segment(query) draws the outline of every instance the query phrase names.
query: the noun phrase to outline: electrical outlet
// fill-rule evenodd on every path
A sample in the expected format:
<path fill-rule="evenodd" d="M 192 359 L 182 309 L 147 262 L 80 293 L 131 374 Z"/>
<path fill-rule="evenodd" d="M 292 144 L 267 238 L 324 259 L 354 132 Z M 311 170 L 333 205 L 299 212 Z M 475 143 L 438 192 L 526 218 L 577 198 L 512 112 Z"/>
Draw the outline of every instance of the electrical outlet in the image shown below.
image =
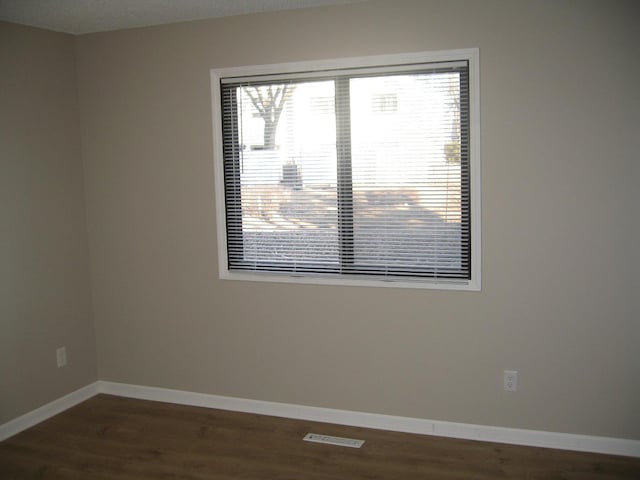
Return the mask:
<path fill-rule="evenodd" d="M 65 346 L 58 348 L 56 351 L 57 367 L 59 368 L 63 367 L 67 365 L 67 362 L 66 347 Z"/>
<path fill-rule="evenodd" d="M 509 370 L 504 370 L 504 390 L 506 391 L 513 392 L 517 391 L 517 387 L 518 373 L 517 371 Z"/>

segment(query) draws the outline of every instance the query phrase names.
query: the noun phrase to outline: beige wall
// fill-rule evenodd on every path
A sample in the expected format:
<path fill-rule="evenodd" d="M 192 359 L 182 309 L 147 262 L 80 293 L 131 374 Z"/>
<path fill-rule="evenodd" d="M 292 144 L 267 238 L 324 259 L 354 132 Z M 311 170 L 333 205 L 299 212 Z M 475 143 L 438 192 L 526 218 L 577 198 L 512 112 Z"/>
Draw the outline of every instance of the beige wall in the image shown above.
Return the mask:
<path fill-rule="evenodd" d="M 74 39 L 70 36 L 0 22 L 0 424 L 36 408 L 96 380 L 95 342 L 91 310 L 86 231 L 75 68 Z M 56 348 L 64 345 L 67 349 L 68 367 L 56 368 Z"/>
<path fill-rule="evenodd" d="M 264 400 L 451 421 L 640 439 L 640 312 L 637 301 L 640 234 L 637 219 L 639 75 L 638 4 L 633 1 L 456 1 L 396 0 L 308 10 L 263 14 L 83 36 L 76 39 L 99 374 L 101 379 Z M 483 291 L 455 292 L 227 282 L 217 279 L 209 70 L 218 67 L 479 46 L 480 50 L 483 164 Z M 502 369 L 520 371 L 520 390 L 513 395 L 502 391 Z"/>

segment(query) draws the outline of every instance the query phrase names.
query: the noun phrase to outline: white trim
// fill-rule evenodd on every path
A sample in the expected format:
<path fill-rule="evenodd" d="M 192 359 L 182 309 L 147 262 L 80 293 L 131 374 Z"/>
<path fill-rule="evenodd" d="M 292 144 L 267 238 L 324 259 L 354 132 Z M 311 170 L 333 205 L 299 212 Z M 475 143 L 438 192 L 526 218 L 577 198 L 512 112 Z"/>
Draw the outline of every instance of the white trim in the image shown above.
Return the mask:
<path fill-rule="evenodd" d="M 393 431 L 518 445 L 620 455 L 640 458 L 640 440 L 635 440 L 508 428 L 421 419 L 280 403 L 239 398 L 103 381 L 97 381 L 0 426 L 0 442 L 100 393 L 139 399 L 273 416 L 295 419 Z"/>
<path fill-rule="evenodd" d="M 218 253 L 218 262 L 220 279 L 228 269 L 227 261 L 228 255 L 227 249 L 226 208 L 224 178 L 223 145 L 222 138 L 222 116 L 220 112 L 221 106 L 221 100 L 220 81 L 222 77 L 220 71 L 211 70 L 210 74 L 211 78 L 212 112 L 213 136 L 214 183 L 214 189 L 216 212 L 216 222 Z"/>
<path fill-rule="evenodd" d="M 379 55 L 293 62 L 274 64 L 243 66 L 216 69 L 210 70 L 216 73 L 218 77 L 248 77 L 279 74 L 293 74 L 303 72 L 329 71 L 376 67 L 386 65 L 396 65 L 417 64 L 458 61 L 472 57 L 477 54 L 478 48 L 460 49 Z"/>
<path fill-rule="evenodd" d="M 401 432 L 520 445 L 640 457 L 640 440 L 634 440 L 571 434 L 478 425 L 367 413 L 246 399 L 191 392 L 100 381 L 98 390 L 103 393 L 133 398 L 157 401 L 289 418 Z"/>
<path fill-rule="evenodd" d="M 261 81 L 270 81 L 285 80 L 320 79 L 325 78 L 332 79 L 338 76 L 342 76 L 359 75 L 363 74 L 370 75 L 382 73 L 386 74 L 393 73 L 418 71 L 420 73 L 432 71 L 439 69 L 456 68 L 463 67 L 467 65 L 466 61 L 448 61 L 446 62 L 412 63 L 407 63 L 401 62 L 397 65 L 390 62 L 384 66 L 374 66 L 323 70 L 315 68 L 310 71 L 305 71 L 286 73 L 277 73 L 262 75 L 254 75 L 246 77 L 225 77 L 221 78 L 221 84 L 240 84 Z"/>
<path fill-rule="evenodd" d="M 470 149 L 471 153 L 470 162 L 471 235 L 471 279 L 468 285 L 467 290 L 481 291 L 481 263 L 482 256 L 481 233 L 482 212 L 481 203 L 482 198 L 481 179 L 481 159 L 482 155 L 481 142 L 481 119 L 480 108 L 481 102 L 479 48 L 465 50 L 469 64 L 470 112 Z"/>
<path fill-rule="evenodd" d="M 481 194 L 480 83 L 479 48 L 463 49 L 333 59 L 223 68 L 210 70 L 211 84 L 215 196 L 219 279 L 228 280 L 375 287 L 411 288 L 448 290 L 481 291 Z M 383 278 L 377 279 L 370 277 L 353 279 L 343 275 L 336 276 L 288 273 L 284 274 L 228 271 L 224 173 L 222 141 L 221 97 L 220 86 L 221 82 L 275 75 L 314 75 L 324 72 L 346 71 L 391 66 L 398 67 L 456 61 L 467 61 L 469 65 L 470 113 L 470 140 L 471 238 L 471 280 L 418 279 L 410 280 Z"/>
<path fill-rule="evenodd" d="M 94 382 L 62 397 L 1 425 L 0 426 L 0 442 L 20 432 L 46 420 L 88 399 L 96 395 L 99 390 L 98 382 Z"/>
<path fill-rule="evenodd" d="M 220 278 L 225 280 L 305 284 L 322 285 L 333 285 L 371 287 L 387 287 L 421 289 L 453 290 L 480 291 L 479 281 L 456 280 L 452 279 L 406 280 L 387 278 L 374 279 L 370 278 L 351 277 L 344 275 L 301 274 L 289 273 L 234 271 L 229 271 L 220 260 Z"/>

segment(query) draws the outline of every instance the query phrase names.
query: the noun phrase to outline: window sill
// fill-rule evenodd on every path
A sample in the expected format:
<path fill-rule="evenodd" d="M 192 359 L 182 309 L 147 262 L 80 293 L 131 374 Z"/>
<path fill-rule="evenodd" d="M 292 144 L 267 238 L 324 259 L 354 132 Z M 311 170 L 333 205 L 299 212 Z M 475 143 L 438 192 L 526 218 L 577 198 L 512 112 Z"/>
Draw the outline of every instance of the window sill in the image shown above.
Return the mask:
<path fill-rule="evenodd" d="M 280 283 L 284 283 L 337 286 L 372 287 L 411 289 L 481 291 L 481 285 L 479 279 L 465 280 L 451 280 L 441 279 L 437 280 L 425 279 L 418 279 L 414 280 L 389 278 L 381 279 L 362 278 L 353 276 L 318 275 L 297 275 L 289 273 L 278 274 L 273 273 L 236 272 L 221 271 L 219 277 L 223 280 Z"/>

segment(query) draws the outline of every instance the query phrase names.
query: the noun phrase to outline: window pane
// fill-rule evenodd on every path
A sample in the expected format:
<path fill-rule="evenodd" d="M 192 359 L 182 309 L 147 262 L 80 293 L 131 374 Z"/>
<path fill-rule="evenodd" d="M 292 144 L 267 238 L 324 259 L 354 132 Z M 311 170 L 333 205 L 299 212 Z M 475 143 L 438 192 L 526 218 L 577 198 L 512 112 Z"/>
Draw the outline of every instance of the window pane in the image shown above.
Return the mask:
<path fill-rule="evenodd" d="M 319 269 L 336 267 L 338 255 L 336 192 L 337 185 L 336 170 L 335 120 L 332 110 L 334 99 L 333 81 L 314 81 L 310 82 L 237 87 L 239 140 L 242 146 L 239 154 L 242 215 L 242 238 L 237 240 L 236 248 L 242 250 L 242 262 L 267 264 L 269 269 L 285 268 L 290 271 L 294 267 Z"/>
<path fill-rule="evenodd" d="M 439 73 L 407 74 L 352 79 L 350 83 L 352 168 L 354 221 L 353 237 L 355 269 L 397 272 L 438 272 L 451 269 L 459 270 L 467 260 L 461 248 L 461 173 L 460 74 L 456 72 Z"/>

